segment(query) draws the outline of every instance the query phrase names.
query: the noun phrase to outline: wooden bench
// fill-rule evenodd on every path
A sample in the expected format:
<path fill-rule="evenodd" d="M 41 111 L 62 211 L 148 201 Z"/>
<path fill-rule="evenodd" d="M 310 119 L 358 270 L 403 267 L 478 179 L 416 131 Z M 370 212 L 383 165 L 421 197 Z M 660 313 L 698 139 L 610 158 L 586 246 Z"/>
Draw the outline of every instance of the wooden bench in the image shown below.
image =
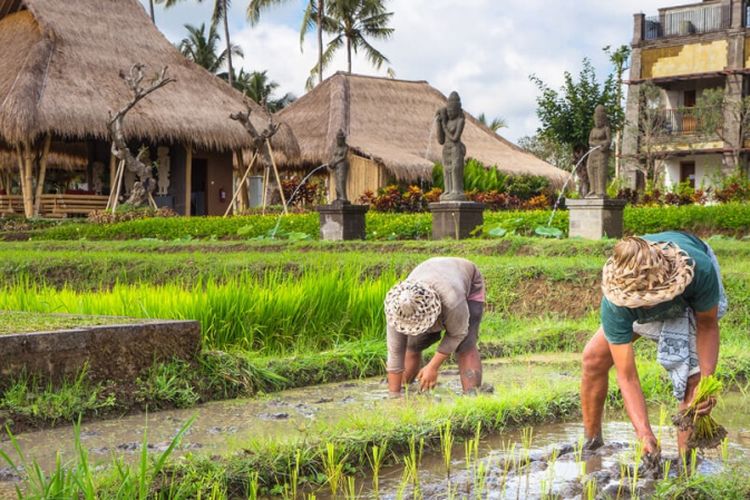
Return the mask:
<path fill-rule="evenodd" d="M 41 215 L 47 217 L 64 218 L 73 215 L 80 215 L 84 216 L 95 210 L 105 210 L 108 200 L 108 196 L 98 195 L 62 194 L 48 194 L 42 195 L 41 204 Z"/>
<path fill-rule="evenodd" d="M 16 214 L 23 215 L 24 213 L 23 201 L 21 195 L 0 195 L 0 216 L 3 216 Z"/>

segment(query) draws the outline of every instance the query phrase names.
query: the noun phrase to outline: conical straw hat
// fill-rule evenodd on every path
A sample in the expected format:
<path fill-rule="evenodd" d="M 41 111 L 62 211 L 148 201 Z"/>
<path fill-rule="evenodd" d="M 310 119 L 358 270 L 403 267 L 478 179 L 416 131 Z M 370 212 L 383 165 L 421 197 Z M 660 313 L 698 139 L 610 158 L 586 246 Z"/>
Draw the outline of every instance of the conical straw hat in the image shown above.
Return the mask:
<path fill-rule="evenodd" d="M 627 237 L 616 244 L 613 256 L 609 258 L 603 269 L 602 280 L 602 289 L 606 298 L 616 306 L 633 308 L 654 306 L 671 300 L 682 293 L 693 280 L 695 263 L 687 254 L 674 243 L 664 243 L 650 242 L 638 237 Z"/>
<path fill-rule="evenodd" d="M 407 335 L 418 335 L 427 331 L 438 319 L 442 306 L 439 296 L 433 288 L 426 284 L 406 280 L 395 285 L 387 294 L 384 305 L 387 323 L 400 333 Z"/>

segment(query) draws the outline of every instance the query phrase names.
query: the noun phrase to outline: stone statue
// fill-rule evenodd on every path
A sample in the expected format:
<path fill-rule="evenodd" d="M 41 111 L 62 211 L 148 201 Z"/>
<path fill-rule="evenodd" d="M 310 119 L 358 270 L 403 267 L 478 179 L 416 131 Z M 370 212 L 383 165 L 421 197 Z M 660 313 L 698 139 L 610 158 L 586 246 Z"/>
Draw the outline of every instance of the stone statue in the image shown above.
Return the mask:
<path fill-rule="evenodd" d="M 169 147 L 157 147 L 157 164 L 158 182 L 157 180 L 158 189 L 157 194 L 160 196 L 166 196 L 168 193 L 168 189 L 170 185 L 170 164 Z"/>
<path fill-rule="evenodd" d="M 347 185 L 349 170 L 349 162 L 348 157 L 349 147 L 346 141 L 346 136 L 342 129 L 337 132 L 337 140 L 332 157 L 328 164 L 328 170 L 334 172 L 335 186 L 335 192 L 336 194 L 335 201 L 341 203 L 349 203 L 347 192 Z"/>
<path fill-rule="evenodd" d="M 591 131 L 589 137 L 589 144 L 590 148 L 599 147 L 590 153 L 587 161 L 588 191 L 585 198 L 605 198 L 608 181 L 608 174 L 610 151 L 612 136 L 606 111 L 603 105 L 598 105 L 595 110 L 594 117 L 594 127 Z"/>
<path fill-rule="evenodd" d="M 463 176 L 466 150 L 465 145 L 460 141 L 464 129 L 465 119 L 459 95 L 454 91 L 449 95 L 447 106 L 438 110 L 436 117 L 438 132 L 438 143 L 443 145 L 444 191 L 440 198 L 441 201 L 465 201 Z"/>
<path fill-rule="evenodd" d="M 98 161 L 93 163 L 92 168 L 92 191 L 97 195 L 101 195 L 103 191 L 103 184 L 104 164 Z"/>

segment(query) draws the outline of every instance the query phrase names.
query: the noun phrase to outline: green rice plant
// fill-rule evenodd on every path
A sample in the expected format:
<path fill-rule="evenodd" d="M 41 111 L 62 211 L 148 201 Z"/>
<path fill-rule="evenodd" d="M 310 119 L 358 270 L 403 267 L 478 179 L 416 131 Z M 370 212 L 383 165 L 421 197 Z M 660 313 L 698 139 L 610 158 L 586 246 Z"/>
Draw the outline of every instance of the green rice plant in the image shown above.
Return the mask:
<path fill-rule="evenodd" d="M 332 495 L 335 498 L 341 484 L 344 466 L 348 457 L 337 450 L 335 444 L 328 442 L 325 446 L 325 450 L 321 452 L 321 456 L 326 480 Z"/>
<path fill-rule="evenodd" d="M 447 479 L 450 484 L 451 478 L 452 452 L 454 442 L 454 437 L 451 428 L 451 422 L 449 419 L 445 424 L 439 427 L 440 447 Z"/>
<path fill-rule="evenodd" d="M 474 476 L 474 491 L 473 491 L 475 498 L 479 499 L 483 498 L 486 487 L 487 475 L 488 471 L 488 467 L 487 463 L 483 461 L 479 461 L 475 467 Z"/>
<path fill-rule="evenodd" d="M 379 498 L 379 482 L 380 472 L 387 450 L 387 443 L 383 442 L 380 446 L 376 445 L 372 445 L 371 450 L 371 454 L 368 455 L 368 459 L 372 474 L 373 495 L 374 495 L 376 499 Z"/>
<path fill-rule="evenodd" d="M 729 458 L 729 441 L 728 437 L 722 440 L 720 448 L 720 452 L 722 460 L 722 462 L 727 463 L 727 462 Z"/>
<path fill-rule="evenodd" d="M 249 478 L 249 500 L 257 500 L 259 495 L 259 475 L 258 471 L 250 471 Z"/>
<path fill-rule="evenodd" d="M 593 479 L 589 479 L 584 486 L 583 498 L 586 500 L 595 500 L 597 495 L 597 482 Z"/>
<path fill-rule="evenodd" d="M 116 404 L 116 396 L 108 392 L 103 384 L 92 384 L 89 380 L 87 363 L 73 379 L 65 378 L 60 384 L 56 385 L 49 383 L 42 385 L 38 377 L 23 374 L 9 385 L 0 395 L 0 410 L 5 410 L 13 414 L 54 424 L 60 420 L 71 422 L 83 414 L 95 414 L 112 409 Z"/>
<path fill-rule="evenodd" d="M 269 271 L 258 277 L 244 273 L 221 282 L 211 279 L 190 284 L 184 283 L 116 285 L 109 290 L 79 291 L 67 287 L 60 289 L 28 283 L 21 283 L 3 288 L 0 294 L 0 309 L 135 317 L 153 319 L 197 320 L 201 323 L 204 346 L 220 348 L 230 346 L 271 353 L 318 351 L 328 349 L 344 341 L 367 339 L 382 339 L 385 323 L 382 300 L 387 291 L 397 280 L 397 274 L 386 270 L 376 277 L 366 277 L 356 266 L 337 269 L 313 269 L 297 276 L 278 270 Z"/>
<path fill-rule="evenodd" d="M 358 497 L 355 478 L 352 476 L 346 476 L 344 483 L 345 486 L 344 497 L 347 500 L 356 500 Z"/>
<path fill-rule="evenodd" d="M 674 424 L 682 431 L 691 431 L 687 444 L 689 448 L 709 449 L 718 447 L 727 435 L 726 429 L 717 422 L 711 415 L 698 415 L 697 407 L 712 398 L 718 397 L 722 392 L 723 384 L 716 376 L 710 375 L 701 379 L 695 391 L 693 399 L 688 407 L 673 417 Z"/>
<path fill-rule="evenodd" d="M 194 406 L 200 399 L 199 395 L 195 392 L 191 379 L 192 366 L 181 360 L 175 360 L 168 363 L 154 365 L 147 372 L 143 378 L 139 377 L 136 380 L 136 389 L 135 396 L 136 400 L 152 405 L 157 409 L 165 403 L 172 404 L 178 408 L 186 408 Z"/>

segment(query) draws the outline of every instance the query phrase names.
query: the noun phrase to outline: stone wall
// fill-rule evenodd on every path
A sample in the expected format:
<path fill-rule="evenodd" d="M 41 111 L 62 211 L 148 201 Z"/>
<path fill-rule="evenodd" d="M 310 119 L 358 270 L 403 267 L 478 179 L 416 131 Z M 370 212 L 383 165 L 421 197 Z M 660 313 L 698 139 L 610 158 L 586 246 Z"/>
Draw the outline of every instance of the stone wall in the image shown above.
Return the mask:
<path fill-rule="evenodd" d="M 65 378 L 73 378 L 88 364 L 89 375 L 94 380 L 109 380 L 117 382 L 133 382 L 137 376 L 156 362 L 165 362 L 174 358 L 190 361 L 195 360 L 201 349 L 201 336 L 199 323 L 195 321 L 156 321 L 138 324 L 98 326 L 51 332 L 0 335 L 0 383 L 11 380 L 24 373 L 38 376 L 44 381 L 58 382 Z"/>

